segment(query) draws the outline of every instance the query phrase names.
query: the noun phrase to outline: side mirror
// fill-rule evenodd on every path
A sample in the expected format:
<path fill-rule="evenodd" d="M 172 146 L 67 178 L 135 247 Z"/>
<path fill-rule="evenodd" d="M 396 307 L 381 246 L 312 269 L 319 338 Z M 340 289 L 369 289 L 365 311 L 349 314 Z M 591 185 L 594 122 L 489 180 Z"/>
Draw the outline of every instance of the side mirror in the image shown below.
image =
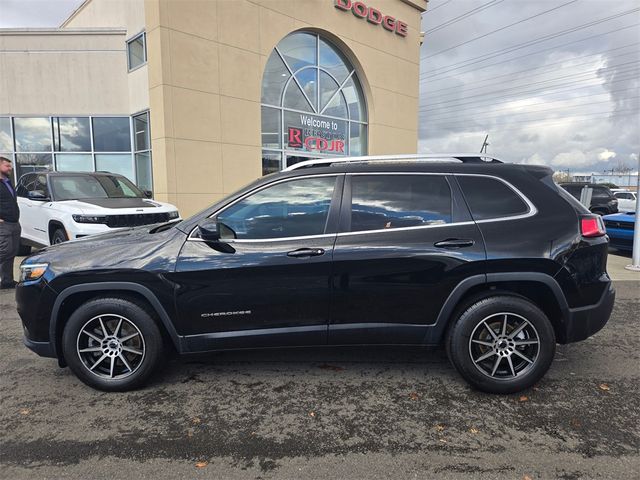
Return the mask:
<path fill-rule="evenodd" d="M 44 191 L 40 190 L 32 190 L 34 191 L 29 191 L 27 195 L 29 199 L 37 201 L 48 201 L 51 199 L 45 195 Z"/>
<path fill-rule="evenodd" d="M 153 194 L 154 193 L 150 190 L 144 190 L 143 193 L 146 198 L 152 198 Z"/>
<path fill-rule="evenodd" d="M 207 242 L 218 242 L 220 239 L 220 235 L 218 225 L 217 218 L 207 218 L 198 225 L 199 232 L 202 239 Z"/>

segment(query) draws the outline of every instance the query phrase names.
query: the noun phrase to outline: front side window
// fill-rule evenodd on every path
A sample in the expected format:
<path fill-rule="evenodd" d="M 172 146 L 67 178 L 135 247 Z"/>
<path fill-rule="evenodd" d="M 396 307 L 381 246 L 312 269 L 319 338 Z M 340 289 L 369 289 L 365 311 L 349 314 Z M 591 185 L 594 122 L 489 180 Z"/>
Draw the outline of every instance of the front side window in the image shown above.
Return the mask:
<path fill-rule="evenodd" d="M 463 191 L 466 200 L 473 216 L 474 220 L 483 220 L 514 216 L 528 213 L 529 208 L 523 199 L 513 190 L 503 182 L 493 178 L 477 176 L 458 176 L 458 181 Z"/>
<path fill-rule="evenodd" d="M 452 223 L 452 200 L 450 188 L 445 177 L 436 175 L 358 175 L 352 177 L 351 184 L 352 193 L 351 232 L 437 225 Z"/>
<path fill-rule="evenodd" d="M 231 206 L 218 215 L 218 221 L 222 226 L 221 231 L 226 238 L 249 239 L 273 239 L 324 234 L 336 180 L 336 176 L 330 176 L 287 181 L 265 188 Z"/>

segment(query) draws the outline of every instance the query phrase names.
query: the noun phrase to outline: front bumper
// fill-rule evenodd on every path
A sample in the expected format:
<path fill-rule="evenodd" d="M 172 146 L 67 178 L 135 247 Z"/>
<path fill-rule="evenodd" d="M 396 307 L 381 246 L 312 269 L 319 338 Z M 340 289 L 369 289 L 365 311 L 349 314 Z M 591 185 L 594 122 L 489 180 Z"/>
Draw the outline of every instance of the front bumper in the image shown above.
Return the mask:
<path fill-rule="evenodd" d="M 600 299 L 596 304 L 584 307 L 569 309 L 567 317 L 563 325 L 564 330 L 558 341 L 561 343 L 570 343 L 583 340 L 593 335 L 603 328 L 609 319 L 614 306 L 615 296 L 615 290 L 611 282 L 603 293 Z"/>

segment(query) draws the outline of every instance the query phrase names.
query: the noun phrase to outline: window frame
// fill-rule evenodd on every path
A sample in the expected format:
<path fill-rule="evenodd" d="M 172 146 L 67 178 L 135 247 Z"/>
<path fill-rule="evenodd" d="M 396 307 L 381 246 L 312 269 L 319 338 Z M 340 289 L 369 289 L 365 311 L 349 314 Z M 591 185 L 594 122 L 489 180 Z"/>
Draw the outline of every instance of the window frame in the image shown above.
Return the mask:
<path fill-rule="evenodd" d="M 224 239 L 223 243 L 257 243 L 289 241 L 303 239 L 326 238 L 335 237 L 337 233 L 340 210 L 340 205 L 343 194 L 345 174 L 336 172 L 337 173 L 330 173 L 289 177 L 277 180 L 258 186 L 219 208 L 210 214 L 203 217 L 209 219 L 218 216 L 227 209 L 247 198 L 261 191 L 276 185 L 287 182 L 311 178 L 328 177 L 335 177 L 335 184 L 332 198 L 330 203 L 324 234 L 289 237 L 283 237 L 259 239 Z M 198 226 L 197 223 L 189 233 L 187 241 L 206 242 L 196 237 Z"/>
<path fill-rule="evenodd" d="M 147 55 L 146 30 L 142 30 L 142 31 L 138 33 L 126 40 L 127 72 L 130 73 L 137 70 L 142 67 L 146 65 L 148 60 Z M 144 58 L 143 62 L 139 64 L 134 67 L 131 67 L 130 45 L 140 37 L 142 37 L 143 54 Z"/>
<path fill-rule="evenodd" d="M 534 204 L 522 192 L 509 182 L 499 177 L 493 175 L 479 174 L 470 174 L 456 173 L 453 177 L 480 177 L 489 178 L 501 182 L 514 192 L 519 197 L 523 200 L 528 209 L 528 211 L 524 213 L 519 213 L 511 215 L 478 220 L 472 220 L 478 224 L 499 221 L 506 221 L 527 218 L 536 215 L 538 211 Z M 461 185 L 458 183 L 461 194 L 464 198 L 464 191 Z M 473 219 L 473 214 L 470 207 L 468 207 L 469 212 Z"/>

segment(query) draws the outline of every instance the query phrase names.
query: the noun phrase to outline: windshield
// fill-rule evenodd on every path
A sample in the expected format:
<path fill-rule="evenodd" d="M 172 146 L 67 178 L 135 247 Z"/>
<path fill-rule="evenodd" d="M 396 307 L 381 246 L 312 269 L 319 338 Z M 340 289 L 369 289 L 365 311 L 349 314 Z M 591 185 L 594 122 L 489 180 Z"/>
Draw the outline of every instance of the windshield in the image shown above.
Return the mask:
<path fill-rule="evenodd" d="M 50 176 L 50 182 L 55 201 L 72 200 L 90 198 L 144 198 L 144 194 L 125 177 L 108 175 L 91 176 L 89 175 L 71 175 L 67 176 Z"/>

